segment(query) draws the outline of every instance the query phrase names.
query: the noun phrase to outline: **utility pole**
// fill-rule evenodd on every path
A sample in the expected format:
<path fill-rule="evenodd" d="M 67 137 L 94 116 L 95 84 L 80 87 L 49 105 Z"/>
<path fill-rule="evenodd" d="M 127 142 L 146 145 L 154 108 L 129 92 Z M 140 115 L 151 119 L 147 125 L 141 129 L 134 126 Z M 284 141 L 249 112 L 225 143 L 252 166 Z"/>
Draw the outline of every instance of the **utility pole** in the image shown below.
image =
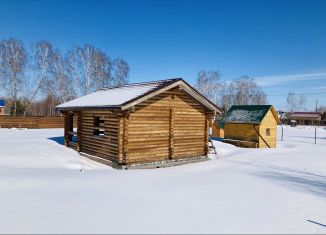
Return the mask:
<path fill-rule="evenodd" d="M 317 113 L 317 108 L 318 100 L 316 100 L 316 110 L 315 110 Z"/>

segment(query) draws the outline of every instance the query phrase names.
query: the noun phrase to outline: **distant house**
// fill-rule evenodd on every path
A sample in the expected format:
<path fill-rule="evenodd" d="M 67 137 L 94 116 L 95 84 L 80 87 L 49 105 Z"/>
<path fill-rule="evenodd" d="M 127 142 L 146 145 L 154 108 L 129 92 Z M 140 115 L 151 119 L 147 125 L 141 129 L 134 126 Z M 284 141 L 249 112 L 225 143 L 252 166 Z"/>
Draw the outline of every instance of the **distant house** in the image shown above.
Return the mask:
<path fill-rule="evenodd" d="M 224 128 L 224 135 L 225 141 L 239 146 L 246 147 L 255 147 L 262 148 L 267 147 L 271 148 L 276 147 L 276 139 L 277 125 L 279 121 L 278 115 L 273 106 L 269 105 L 236 105 L 231 107 L 222 119 L 221 122 Z"/>
<path fill-rule="evenodd" d="M 111 88 L 105 88 L 84 96 L 57 106 L 65 118 L 64 138 L 66 146 L 75 147 L 78 151 L 97 157 L 106 163 L 118 168 L 127 168 L 131 165 L 154 163 L 159 164 L 172 163 L 191 160 L 195 161 L 207 156 L 208 147 L 209 126 L 216 112 L 221 114 L 221 110 L 182 79 L 173 79 L 160 81 L 132 84 Z M 77 131 L 73 130 L 73 116 L 77 117 Z"/>
<path fill-rule="evenodd" d="M 322 113 L 320 112 L 294 112 L 288 114 L 288 122 L 295 121 L 299 125 L 321 125 L 322 123 Z"/>
<path fill-rule="evenodd" d="M 4 115 L 5 103 L 5 101 L 0 99 L 0 115 Z"/>

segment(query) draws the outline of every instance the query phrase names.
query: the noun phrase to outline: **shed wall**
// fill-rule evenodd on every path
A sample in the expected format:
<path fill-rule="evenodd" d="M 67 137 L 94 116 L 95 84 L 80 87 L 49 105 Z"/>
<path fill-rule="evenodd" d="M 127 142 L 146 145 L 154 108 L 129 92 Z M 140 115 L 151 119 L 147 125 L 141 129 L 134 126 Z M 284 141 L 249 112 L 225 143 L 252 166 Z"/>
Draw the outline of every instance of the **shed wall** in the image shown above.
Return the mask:
<path fill-rule="evenodd" d="M 224 126 L 224 133 L 225 139 L 231 139 L 247 141 L 256 142 L 258 143 L 258 135 L 255 131 L 254 128 L 254 124 L 243 124 L 229 123 L 225 123 Z M 256 126 L 257 130 L 259 129 Z"/>
<path fill-rule="evenodd" d="M 212 137 L 220 138 L 224 138 L 224 129 L 219 126 L 215 121 L 212 125 Z"/>
<path fill-rule="evenodd" d="M 262 121 L 260 126 L 259 127 L 259 132 L 260 134 L 265 140 L 271 148 L 275 148 L 276 146 L 277 127 L 277 122 L 271 110 L 270 109 Z M 259 139 L 259 147 L 261 148 L 268 147 L 264 141 L 260 138 Z M 266 135 L 266 129 L 270 129 L 270 136 Z"/>

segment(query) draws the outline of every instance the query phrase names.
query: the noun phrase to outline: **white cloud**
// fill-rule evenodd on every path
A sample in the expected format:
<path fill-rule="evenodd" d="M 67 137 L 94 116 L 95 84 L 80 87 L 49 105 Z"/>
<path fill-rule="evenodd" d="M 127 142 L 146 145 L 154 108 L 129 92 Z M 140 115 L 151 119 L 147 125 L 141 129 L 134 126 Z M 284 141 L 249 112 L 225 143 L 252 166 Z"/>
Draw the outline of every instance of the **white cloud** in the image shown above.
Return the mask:
<path fill-rule="evenodd" d="M 318 73 L 309 73 L 301 74 L 283 75 L 267 76 L 259 77 L 255 77 L 256 83 L 263 87 L 275 86 L 289 83 L 299 81 L 304 81 L 321 80 L 325 80 L 326 82 L 326 72 L 320 72 Z"/>

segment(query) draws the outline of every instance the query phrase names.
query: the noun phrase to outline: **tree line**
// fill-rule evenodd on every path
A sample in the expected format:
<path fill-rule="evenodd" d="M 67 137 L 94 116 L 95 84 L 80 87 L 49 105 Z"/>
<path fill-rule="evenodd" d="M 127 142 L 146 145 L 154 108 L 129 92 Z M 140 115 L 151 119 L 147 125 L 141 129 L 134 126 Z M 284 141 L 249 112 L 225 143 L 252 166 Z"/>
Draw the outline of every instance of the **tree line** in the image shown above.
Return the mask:
<path fill-rule="evenodd" d="M 55 115 L 54 107 L 59 104 L 80 96 L 88 94 L 102 87 L 117 86 L 128 83 L 129 72 L 130 70 L 128 63 L 124 60 L 120 58 L 111 59 L 104 51 L 89 44 L 83 45 L 74 45 L 65 54 L 56 48 L 49 42 L 45 40 L 38 41 L 28 48 L 24 44 L 21 40 L 12 38 L 0 40 L 0 88 L 6 92 L 7 109 L 10 114 L 14 116 L 19 115 L 39 115 L 44 116 L 51 115 Z"/>
<path fill-rule="evenodd" d="M 305 95 L 300 95 L 298 98 L 295 93 L 290 91 L 286 99 L 288 110 L 290 112 L 303 111 L 307 111 L 306 103 L 307 99 L 306 99 Z"/>
<path fill-rule="evenodd" d="M 202 94 L 224 110 L 224 112 L 228 110 L 232 105 L 259 105 L 266 104 L 267 100 L 265 94 L 260 86 L 258 86 L 254 79 L 247 76 L 242 76 L 229 82 L 221 82 L 221 75 L 219 71 L 209 71 L 203 70 L 198 72 L 195 86 Z"/>
<path fill-rule="evenodd" d="M 102 87 L 117 86 L 128 83 L 129 72 L 130 70 L 128 63 L 124 60 L 120 58 L 111 59 L 104 51 L 89 44 L 72 46 L 67 52 L 63 53 L 49 42 L 45 40 L 38 41 L 27 48 L 21 40 L 12 38 L 0 40 L 0 90 L 5 91 L 7 104 L 7 112 L 14 116 L 19 115 L 29 115 L 50 116 L 57 115 L 54 108 L 59 104 L 63 103 L 80 96 L 88 94 Z M 203 70 L 198 72 L 195 86 L 200 92 L 214 103 L 226 111 L 233 105 L 257 105 L 266 104 L 267 100 L 267 96 L 257 84 L 254 79 L 248 76 L 242 76 L 229 82 L 221 82 L 221 75 L 219 71 L 209 71 Z M 297 97 L 290 91 L 286 100 L 289 112 L 306 110 L 306 98 L 303 96 Z"/>
<path fill-rule="evenodd" d="M 255 81 L 254 79 L 246 75 L 240 77 L 232 80 L 229 82 L 225 82 L 221 81 L 221 75 L 219 71 L 211 71 L 203 70 L 198 72 L 196 81 L 195 86 L 202 94 L 224 110 L 224 112 L 228 110 L 232 105 L 261 105 L 267 103 L 267 96 L 259 85 Z M 294 93 L 290 91 L 287 96 L 285 100 L 288 112 L 307 111 L 306 99 L 305 95 L 298 96 Z M 322 106 L 318 109 L 321 110 Z"/>

